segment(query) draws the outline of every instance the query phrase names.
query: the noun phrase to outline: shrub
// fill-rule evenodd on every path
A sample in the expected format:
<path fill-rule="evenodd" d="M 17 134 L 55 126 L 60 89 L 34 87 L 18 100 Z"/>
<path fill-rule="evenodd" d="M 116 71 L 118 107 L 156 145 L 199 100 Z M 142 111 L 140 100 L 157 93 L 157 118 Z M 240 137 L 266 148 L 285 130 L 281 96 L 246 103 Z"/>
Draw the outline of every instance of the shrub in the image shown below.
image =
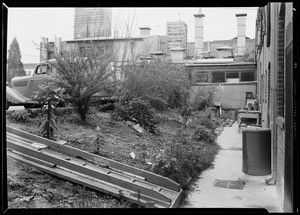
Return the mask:
<path fill-rule="evenodd" d="M 200 119 L 196 120 L 196 123 L 199 125 L 205 126 L 206 128 L 212 130 L 212 131 L 216 129 L 217 127 L 217 123 L 214 121 L 208 118 L 198 118 Z"/>
<path fill-rule="evenodd" d="M 215 131 L 214 133 L 213 130 L 211 130 L 207 128 L 204 126 L 200 126 L 195 132 L 192 137 L 193 140 L 198 141 L 203 141 L 207 143 L 213 143 L 215 141 L 216 137 Z"/>
<path fill-rule="evenodd" d="M 197 110 L 201 111 L 208 107 L 209 107 L 213 104 L 213 100 L 215 89 L 215 87 L 207 86 L 199 86 L 198 92 L 196 94 L 193 106 L 194 106 L 194 109 Z"/>
<path fill-rule="evenodd" d="M 189 144 L 183 144 L 179 141 L 175 141 L 168 149 L 166 149 L 165 155 L 159 157 L 153 168 L 153 172 L 169 178 L 180 184 L 183 190 L 188 190 L 190 181 L 195 178 L 205 169 L 211 166 L 214 159 L 214 155 L 216 154 L 216 145 L 211 145 L 210 150 L 203 150 L 201 147 L 191 143 L 190 144 L 188 140 L 184 142 Z"/>
<path fill-rule="evenodd" d="M 138 99 L 133 99 L 132 101 L 123 103 L 117 103 L 115 109 L 113 116 L 114 119 L 120 119 L 130 121 L 137 123 L 138 123 L 147 130 L 153 133 L 157 132 L 156 131 L 156 124 L 158 123 L 156 119 L 155 114 L 151 107 L 149 103 L 141 99 L 137 98 Z"/>
<path fill-rule="evenodd" d="M 13 111 L 9 116 L 13 121 L 18 122 L 25 123 L 30 121 L 29 116 L 30 118 L 30 112 L 29 114 L 27 110 L 15 110 L 17 111 Z"/>
<path fill-rule="evenodd" d="M 155 108 L 157 110 L 161 111 L 165 110 L 168 106 L 168 103 L 164 100 L 160 98 L 152 98 L 151 100 L 150 98 L 150 103 L 151 107 Z"/>

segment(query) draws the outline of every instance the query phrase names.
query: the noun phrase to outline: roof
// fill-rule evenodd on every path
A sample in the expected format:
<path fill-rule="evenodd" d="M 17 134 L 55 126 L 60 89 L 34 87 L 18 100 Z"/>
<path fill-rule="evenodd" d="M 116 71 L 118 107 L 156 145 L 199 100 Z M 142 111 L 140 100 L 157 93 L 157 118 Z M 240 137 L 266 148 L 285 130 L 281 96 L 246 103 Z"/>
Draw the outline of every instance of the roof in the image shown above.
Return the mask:
<path fill-rule="evenodd" d="M 165 54 L 165 53 L 161 51 L 158 51 L 154 52 L 150 52 L 150 54 L 155 55 L 161 55 Z"/>
<path fill-rule="evenodd" d="M 151 28 L 147 27 L 139 27 L 139 29 L 146 29 L 151 30 Z"/>
<path fill-rule="evenodd" d="M 244 37 L 247 39 L 252 39 L 246 36 Z M 237 37 L 235 37 L 230 40 L 238 39 L 237 38 Z M 252 41 L 254 39 L 253 37 Z"/>
<path fill-rule="evenodd" d="M 234 48 L 227 46 L 224 46 L 216 48 L 216 50 L 233 50 Z"/>
<path fill-rule="evenodd" d="M 103 37 L 89 38 L 85 38 L 70 40 L 64 41 L 68 43 L 76 42 L 93 41 L 104 41 L 111 40 L 109 41 L 118 40 L 140 40 L 146 37 L 151 37 L 156 35 L 145 35 L 143 36 L 138 36 L 122 38 L 108 37 Z"/>
<path fill-rule="evenodd" d="M 198 66 L 214 66 L 219 65 L 219 66 L 223 65 L 230 66 L 243 66 L 247 65 L 252 66 L 250 65 L 256 66 L 256 63 L 250 62 L 234 62 L 233 59 L 198 59 L 200 60 L 195 60 L 187 62 L 185 62 L 186 64 L 184 65 L 193 67 Z"/>
<path fill-rule="evenodd" d="M 247 13 L 239 13 L 241 14 L 236 14 L 236 17 L 240 17 L 247 16 Z"/>
<path fill-rule="evenodd" d="M 182 51 L 187 50 L 181 47 L 175 47 L 170 49 L 172 51 Z"/>
<path fill-rule="evenodd" d="M 198 17 L 201 18 L 206 16 L 203 14 L 194 14 L 194 17 Z"/>
<path fill-rule="evenodd" d="M 198 54 L 202 54 L 214 52 L 210 50 L 211 51 L 203 51 L 198 53 Z"/>

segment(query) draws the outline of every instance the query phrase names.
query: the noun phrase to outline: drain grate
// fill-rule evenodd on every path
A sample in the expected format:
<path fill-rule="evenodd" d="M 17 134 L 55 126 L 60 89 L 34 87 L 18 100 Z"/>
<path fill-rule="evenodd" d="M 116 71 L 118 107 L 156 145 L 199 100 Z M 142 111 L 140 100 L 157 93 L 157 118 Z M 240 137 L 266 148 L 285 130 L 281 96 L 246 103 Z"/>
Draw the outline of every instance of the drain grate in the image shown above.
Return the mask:
<path fill-rule="evenodd" d="M 222 180 L 215 180 L 214 184 L 212 184 L 216 187 L 218 187 L 230 189 L 243 189 L 243 183 L 238 181 Z"/>

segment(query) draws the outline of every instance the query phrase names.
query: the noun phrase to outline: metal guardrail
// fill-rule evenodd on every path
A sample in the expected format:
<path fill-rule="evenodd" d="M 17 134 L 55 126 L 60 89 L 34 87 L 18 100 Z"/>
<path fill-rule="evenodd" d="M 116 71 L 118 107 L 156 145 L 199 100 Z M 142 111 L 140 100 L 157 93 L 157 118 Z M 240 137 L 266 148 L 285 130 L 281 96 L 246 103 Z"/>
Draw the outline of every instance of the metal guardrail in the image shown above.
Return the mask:
<path fill-rule="evenodd" d="M 7 126 L 7 139 L 8 155 L 23 162 L 34 166 L 48 173 L 85 186 L 95 190 L 109 194 L 119 198 L 124 198 L 132 202 L 140 205 L 146 207 L 150 205 L 154 207 L 161 208 L 178 207 L 181 198 L 182 190 L 178 184 L 169 179 L 147 171 L 140 169 L 109 159 L 80 150 L 69 146 L 63 145 L 55 141 L 49 140 L 17 129 Z"/>

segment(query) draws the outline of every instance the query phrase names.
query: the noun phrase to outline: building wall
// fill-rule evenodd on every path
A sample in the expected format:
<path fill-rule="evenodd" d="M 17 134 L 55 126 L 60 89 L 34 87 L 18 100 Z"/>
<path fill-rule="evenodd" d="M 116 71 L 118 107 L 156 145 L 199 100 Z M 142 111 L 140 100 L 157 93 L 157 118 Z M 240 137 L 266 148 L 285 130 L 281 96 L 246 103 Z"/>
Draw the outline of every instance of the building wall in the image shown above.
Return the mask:
<path fill-rule="evenodd" d="M 167 53 L 167 49 L 166 36 L 159 36 L 159 43 L 160 43 L 159 47 L 159 51 L 161 51 L 165 53 Z"/>
<path fill-rule="evenodd" d="M 257 20 L 256 42 L 258 47 L 257 54 L 258 82 L 258 96 L 262 114 L 262 127 L 271 129 L 272 141 L 272 177 L 276 183 L 276 188 L 281 205 L 285 212 L 291 212 L 293 204 L 293 152 L 293 142 L 287 132 L 292 135 L 293 126 L 292 113 L 293 111 L 292 106 L 293 102 L 292 95 L 292 83 L 288 82 L 287 79 L 292 80 L 292 68 L 294 64 L 290 63 L 292 56 L 287 57 L 287 52 L 292 53 L 291 44 L 293 44 L 292 32 L 292 16 L 293 12 L 292 3 L 270 3 L 262 8 Z"/>
<path fill-rule="evenodd" d="M 278 126 L 277 127 L 276 131 L 277 141 L 277 167 L 276 186 L 279 198 L 281 203 L 281 207 L 283 208 L 284 204 L 284 184 L 285 158 L 285 133 L 284 129 L 283 129 Z"/>
<path fill-rule="evenodd" d="M 292 84 L 294 80 L 293 75 L 293 67 L 294 69 L 293 54 L 294 56 L 293 47 L 293 3 L 285 3 L 285 23 L 284 30 L 285 28 L 284 37 L 284 50 L 285 54 L 284 59 L 284 90 L 285 98 L 284 100 L 285 112 L 284 116 L 285 120 L 285 139 L 285 168 L 285 172 L 284 195 L 284 210 L 288 212 L 292 212 L 294 208 L 295 204 L 294 196 L 295 183 L 294 178 L 294 157 L 293 144 L 298 144 L 293 140 L 293 135 L 295 135 L 294 130 L 296 124 L 294 120 L 294 113 L 293 104 L 294 106 L 293 91 L 294 89 Z M 296 55 L 294 59 L 298 59 Z"/>
<path fill-rule="evenodd" d="M 256 82 L 246 82 L 244 83 L 233 83 L 211 84 L 201 84 L 193 85 L 191 88 L 190 95 L 191 101 L 192 103 L 195 99 L 197 92 L 202 89 L 200 88 L 207 86 L 216 88 L 215 89 L 213 101 L 216 102 L 221 102 L 222 108 L 227 109 L 240 109 L 245 107 L 246 99 L 246 92 L 252 92 L 253 95 L 256 95 Z"/>

